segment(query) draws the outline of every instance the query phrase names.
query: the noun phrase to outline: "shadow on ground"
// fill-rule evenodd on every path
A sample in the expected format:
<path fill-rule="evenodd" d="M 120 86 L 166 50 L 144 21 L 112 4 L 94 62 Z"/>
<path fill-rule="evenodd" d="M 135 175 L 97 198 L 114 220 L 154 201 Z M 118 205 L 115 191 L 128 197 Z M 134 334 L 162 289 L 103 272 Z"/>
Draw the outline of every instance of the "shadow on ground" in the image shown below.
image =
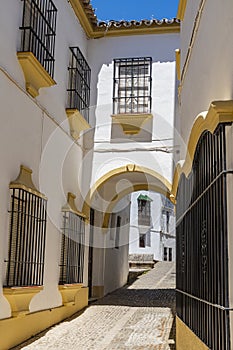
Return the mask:
<path fill-rule="evenodd" d="M 96 305 L 117 305 L 133 307 L 158 307 L 171 308 L 173 315 L 175 315 L 175 289 L 132 289 L 122 288 L 108 295 L 94 303 Z"/>

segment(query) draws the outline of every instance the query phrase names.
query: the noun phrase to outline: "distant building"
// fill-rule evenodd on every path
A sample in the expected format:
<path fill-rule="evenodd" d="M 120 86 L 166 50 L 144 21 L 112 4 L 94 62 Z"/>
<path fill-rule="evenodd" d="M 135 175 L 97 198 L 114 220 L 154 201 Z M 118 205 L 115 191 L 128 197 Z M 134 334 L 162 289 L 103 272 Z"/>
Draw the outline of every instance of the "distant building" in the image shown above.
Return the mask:
<path fill-rule="evenodd" d="M 153 255 L 153 261 L 175 261 L 176 256 L 175 237 L 175 220 L 174 205 L 164 196 L 155 192 L 141 191 L 132 193 L 131 198 L 130 224 L 129 247 L 129 261 L 143 261 L 143 255 L 147 260 L 149 255 Z"/>

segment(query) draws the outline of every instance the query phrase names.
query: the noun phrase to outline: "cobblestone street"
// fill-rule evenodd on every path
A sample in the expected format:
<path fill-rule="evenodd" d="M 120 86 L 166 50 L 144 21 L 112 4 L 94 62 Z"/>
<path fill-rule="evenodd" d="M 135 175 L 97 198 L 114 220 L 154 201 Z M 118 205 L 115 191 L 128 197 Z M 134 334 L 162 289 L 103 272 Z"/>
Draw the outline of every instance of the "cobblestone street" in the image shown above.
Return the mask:
<path fill-rule="evenodd" d="M 174 263 L 164 262 L 160 262 L 156 264 L 154 269 L 147 273 L 140 276 L 135 282 L 112 293 L 89 306 L 80 316 L 73 318 L 54 327 L 34 342 L 30 344 L 15 348 L 15 349 L 40 350 L 56 349 L 57 350 L 82 350 L 93 349 L 97 350 L 110 349 L 110 350 L 117 349 L 147 349 L 166 350 L 175 349 L 175 345 L 174 341 L 175 335 L 174 327 L 175 299 L 175 267 Z"/>

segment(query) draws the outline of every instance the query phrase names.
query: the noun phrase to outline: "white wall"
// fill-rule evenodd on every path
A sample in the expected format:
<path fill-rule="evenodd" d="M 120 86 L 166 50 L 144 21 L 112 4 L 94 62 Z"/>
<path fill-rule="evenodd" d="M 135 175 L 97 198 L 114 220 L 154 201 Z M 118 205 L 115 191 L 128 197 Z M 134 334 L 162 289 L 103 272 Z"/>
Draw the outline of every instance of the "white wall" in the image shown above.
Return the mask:
<path fill-rule="evenodd" d="M 120 165 L 124 165 L 130 163 L 135 163 L 156 170 L 164 175 L 170 182 L 172 177 L 171 171 L 172 165 L 171 155 L 160 151 L 158 149 L 169 147 L 173 147 L 173 133 L 174 111 L 175 89 L 175 50 L 179 45 L 179 34 L 158 34 L 160 35 L 128 36 L 113 38 L 106 38 L 90 41 L 88 48 L 88 59 L 92 68 L 92 87 L 97 86 L 96 95 L 93 90 L 91 102 L 95 113 L 96 122 L 95 139 L 95 149 L 93 163 L 93 173 L 92 184 L 102 175 L 116 167 L 116 163 Z M 142 132 L 135 136 L 125 136 L 120 126 L 119 129 L 119 141 L 111 139 L 111 134 L 112 124 L 111 115 L 113 112 L 112 106 L 113 88 L 113 59 L 123 57 L 145 57 L 147 56 L 152 57 L 152 112 L 153 116 L 152 135 L 152 141 L 143 143 Z M 137 150 L 137 153 L 130 150 Z M 145 150 L 148 150 L 146 157 Z M 145 128 L 150 126 L 145 125 Z"/>
<path fill-rule="evenodd" d="M 48 215 L 45 258 L 44 290 L 33 299 L 30 306 L 31 311 L 55 307 L 61 305 L 62 301 L 57 286 L 59 278 L 61 213 L 62 206 L 66 204 L 67 191 L 79 194 L 79 187 L 83 187 L 80 180 L 83 176 L 81 166 L 83 157 L 82 138 L 75 144 L 69 135 L 69 128 L 65 111 L 66 106 L 67 68 L 69 61 L 69 46 L 78 46 L 86 56 L 87 40 L 69 4 L 61 0 L 55 0 L 54 2 L 58 10 L 55 52 L 55 74 L 54 78 L 57 83 L 54 87 L 41 89 L 38 97 L 34 99 L 25 92 L 25 83 L 23 73 L 15 55 L 20 48 L 20 29 L 23 2 L 10 0 L 0 4 L 0 98 L 1 138 L 0 161 L 2 165 L 0 186 L 1 202 L 0 217 L 1 221 L 0 234 L 0 275 L 1 287 L 4 282 L 8 249 L 9 217 L 8 211 L 10 202 L 9 193 L 9 183 L 17 178 L 21 163 L 33 170 L 33 181 L 36 187 L 48 197 Z M 9 306 L 0 292 L 0 318 L 10 317 L 10 311 Z M 79 195 L 76 202 L 80 211 L 82 207 Z M 87 273 L 85 268 L 85 284 L 87 281 Z M 88 238 L 88 226 L 86 234 Z M 91 173 L 91 166 L 88 172 Z"/>
<path fill-rule="evenodd" d="M 102 229 L 102 218 L 101 213 L 95 212 L 94 242 L 93 257 L 93 286 L 104 286 L 104 293 L 105 295 L 116 289 L 121 287 L 126 284 L 128 276 L 128 269 L 129 233 L 130 211 L 130 197 L 126 196 L 122 200 L 118 202 L 113 211 L 113 214 L 115 218 L 114 222 L 110 219 L 108 229 Z M 119 231 L 119 245 L 116 249 L 116 233 L 117 217 L 121 216 L 121 225 Z M 111 223 L 113 226 L 111 229 Z"/>
<path fill-rule="evenodd" d="M 194 45 L 191 51 L 191 57 L 187 68 L 187 72 L 182 85 L 180 114 L 181 120 L 180 119 L 181 126 L 180 131 L 181 137 L 186 143 L 194 120 L 198 114 L 208 109 L 211 102 L 217 100 L 227 100 L 233 98 L 233 70 L 232 61 L 233 51 L 232 38 L 233 20 L 232 22 L 233 5 L 231 0 L 224 0 L 220 2 L 216 0 L 206 0 L 201 17 Z M 182 61 L 184 62 L 188 44 L 187 35 L 187 31 L 190 32 L 199 2 L 198 0 L 192 5 L 193 1 L 188 1 L 184 21 L 181 26 L 181 42 Z"/>

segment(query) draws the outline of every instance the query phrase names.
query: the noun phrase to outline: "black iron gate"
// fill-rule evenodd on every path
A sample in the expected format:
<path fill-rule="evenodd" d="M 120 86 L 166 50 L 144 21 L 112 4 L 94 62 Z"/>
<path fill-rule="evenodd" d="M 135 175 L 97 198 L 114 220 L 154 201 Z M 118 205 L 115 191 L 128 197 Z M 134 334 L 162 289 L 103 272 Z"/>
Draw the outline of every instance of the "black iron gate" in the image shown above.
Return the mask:
<path fill-rule="evenodd" d="M 194 158 L 192 171 L 187 179 L 183 174 L 180 179 L 177 200 L 177 305 L 177 315 L 210 349 L 219 350 L 231 350 L 230 343 L 228 285 L 228 249 L 227 210 L 227 183 L 226 179 L 228 174 L 226 163 L 226 128 L 225 124 L 220 124 L 214 134 L 204 132 L 199 141 Z"/>

